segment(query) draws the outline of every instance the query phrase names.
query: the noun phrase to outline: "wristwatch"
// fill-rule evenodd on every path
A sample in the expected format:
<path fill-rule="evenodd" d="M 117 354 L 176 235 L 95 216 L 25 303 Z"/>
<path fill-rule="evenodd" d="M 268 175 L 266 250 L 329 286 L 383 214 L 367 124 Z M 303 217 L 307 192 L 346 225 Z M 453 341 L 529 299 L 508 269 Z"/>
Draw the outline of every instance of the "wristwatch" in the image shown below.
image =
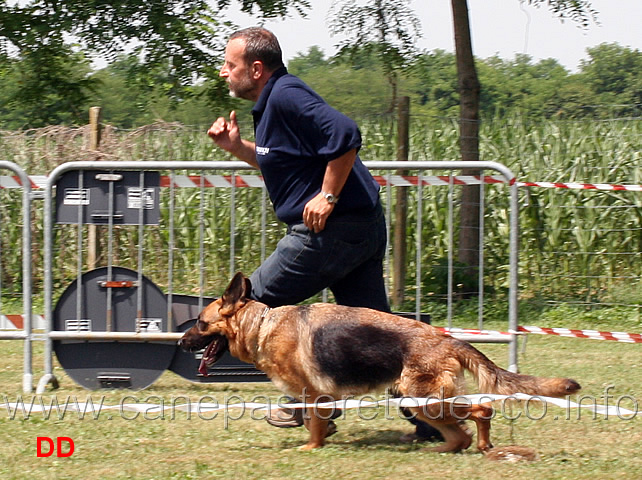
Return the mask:
<path fill-rule="evenodd" d="M 325 192 L 322 191 L 321 193 L 324 198 L 325 198 L 327 202 L 331 204 L 335 204 L 339 201 L 339 197 L 333 194 Z"/>

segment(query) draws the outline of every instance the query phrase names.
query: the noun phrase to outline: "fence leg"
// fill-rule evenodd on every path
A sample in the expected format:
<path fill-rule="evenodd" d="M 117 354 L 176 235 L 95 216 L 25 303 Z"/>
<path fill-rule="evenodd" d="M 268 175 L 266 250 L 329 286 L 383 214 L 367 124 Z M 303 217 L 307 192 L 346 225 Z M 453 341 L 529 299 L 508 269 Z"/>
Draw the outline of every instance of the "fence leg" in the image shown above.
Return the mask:
<path fill-rule="evenodd" d="M 54 389 L 59 388 L 59 383 L 53 373 L 53 342 L 50 335 L 53 325 L 53 307 L 52 303 L 53 287 L 53 265 L 52 254 L 53 232 L 53 220 L 52 216 L 53 208 L 53 202 L 52 195 L 53 187 L 51 182 L 47 182 L 44 203 L 44 216 L 43 220 L 44 232 L 44 298 L 45 332 L 45 340 L 44 363 L 45 373 L 38 383 L 36 394 L 43 394 L 47 385 L 51 383 Z"/>
<path fill-rule="evenodd" d="M 40 395 L 45 393 L 47 385 L 51 384 L 53 389 L 59 389 L 59 383 L 55 375 L 51 374 L 44 374 L 40 379 L 36 390 L 36 394 Z"/>
<path fill-rule="evenodd" d="M 517 184 L 515 182 L 510 188 L 510 244 L 509 263 L 510 267 L 509 272 L 509 331 L 516 332 L 518 328 L 518 296 L 519 234 L 519 221 Z M 514 372 L 518 372 L 518 349 L 517 334 L 512 334 L 509 346 L 509 363 L 508 370 Z"/>

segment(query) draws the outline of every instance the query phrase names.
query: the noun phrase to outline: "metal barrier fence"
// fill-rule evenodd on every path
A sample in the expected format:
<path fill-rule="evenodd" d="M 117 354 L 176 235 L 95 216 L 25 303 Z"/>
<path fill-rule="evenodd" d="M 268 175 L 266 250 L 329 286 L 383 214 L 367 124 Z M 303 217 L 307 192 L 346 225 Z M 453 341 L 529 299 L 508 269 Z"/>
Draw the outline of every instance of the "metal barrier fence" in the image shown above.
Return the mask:
<path fill-rule="evenodd" d="M 21 228 L 21 233 L 15 237 L 21 240 L 21 248 L 12 248 L 10 252 L 3 251 L 3 242 L 0 242 L 0 260 L 10 258 L 14 259 L 21 264 L 22 276 L 21 291 L 16 291 L 13 287 L 5 285 L 2 262 L 0 261 L 0 339 L 7 340 L 15 339 L 24 341 L 23 377 L 23 392 L 28 393 L 33 390 L 32 359 L 32 300 L 31 289 L 32 285 L 31 268 L 31 184 L 27 175 L 17 164 L 0 160 L 0 170 L 9 170 L 14 176 L 0 178 L 0 193 L 5 193 L 9 195 L 21 193 L 21 215 L 9 219 L 9 215 L 19 213 L 4 207 L 4 195 L 0 197 L 0 234 L 4 234 L 9 228 Z M 21 295 L 21 314 L 10 314 L 4 310 L 6 303 L 3 299 L 9 294 L 13 297 Z M 4 251 L 11 245 L 6 241 Z M 8 330 L 15 325 L 18 330 Z M 12 201 L 12 207 L 16 203 Z"/>
<path fill-rule="evenodd" d="M 263 187 L 260 176 L 239 174 L 251 168 L 241 162 L 73 162 L 61 165 L 50 174 L 46 185 L 44 215 L 44 248 L 45 372 L 38 385 L 37 392 L 43 392 L 48 384 L 57 385 L 52 360 L 54 351 L 68 374 L 85 386 L 118 386 L 145 387 L 170 365 L 178 363 L 175 343 L 188 321 L 178 310 L 199 311 L 209 299 L 204 294 L 209 289 L 220 292 L 235 270 L 252 271 L 284 232 L 267 207 L 265 189 L 239 187 Z M 415 254 L 415 318 L 422 318 L 421 267 L 424 242 L 421 226 L 424 214 L 422 189 L 427 185 L 441 184 L 449 187 L 447 230 L 451 243 L 448 254 L 448 322 L 451 327 L 453 280 L 454 189 L 461 183 L 485 185 L 499 182 L 508 189 L 509 285 L 508 335 L 473 335 L 465 333 L 456 335 L 468 341 L 509 344 L 509 369 L 517 371 L 517 312 L 518 212 L 517 187 L 513 174 L 503 165 L 492 162 L 367 162 L 369 169 L 388 173 L 377 177 L 384 186 L 382 196 L 389 221 L 391 216 L 390 186 L 409 186 L 414 184 L 393 173 L 400 169 L 418 171 L 415 186 L 417 190 Z M 104 349 L 103 358 L 132 356 L 126 368 L 110 361 L 87 368 L 88 347 Z M 452 171 L 468 168 L 496 172 L 498 176 L 454 177 Z M 93 247 L 88 243 L 93 229 L 98 229 L 99 261 L 92 265 Z M 148 371 L 122 375 L 122 370 L 135 371 L 144 363 L 153 364 Z M 428 170 L 449 171 L 447 176 L 431 177 L 423 175 Z M 479 275 L 482 281 L 478 295 L 483 296 L 483 257 L 480 253 Z M 222 258 L 229 258 L 229 265 L 223 265 Z M 483 207 L 484 187 L 479 197 Z M 119 352 L 110 351 L 117 343 Z M 193 172 L 179 176 L 175 172 Z M 66 281 L 72 282 L 61 292 Z M 483 238 L 483 219 L 480 234 Z"/>

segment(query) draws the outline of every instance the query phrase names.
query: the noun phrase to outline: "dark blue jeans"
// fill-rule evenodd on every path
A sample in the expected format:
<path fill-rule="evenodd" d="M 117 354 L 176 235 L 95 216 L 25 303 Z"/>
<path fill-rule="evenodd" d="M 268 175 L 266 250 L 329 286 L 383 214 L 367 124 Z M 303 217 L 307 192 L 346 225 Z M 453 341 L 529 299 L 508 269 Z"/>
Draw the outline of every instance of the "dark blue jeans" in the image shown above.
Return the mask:
<path fill-rule="evenodd" d="M 323 231 L 315 233 L 300 223 L 289 225 L 286 236 L 279 241 L 276 249 L 251 276 L 252 290 L 251 297 L 271 307 L 296 304 L 311 297 L 326 288 L 331 290 L 338 304 L 371 308 L 383 311 L 390 311 L 383 278 L 383 262 L 386 246 L 386 226 L 382 208 L 379 203 L 376 208 L 369 212 L 330 216 Z"/>

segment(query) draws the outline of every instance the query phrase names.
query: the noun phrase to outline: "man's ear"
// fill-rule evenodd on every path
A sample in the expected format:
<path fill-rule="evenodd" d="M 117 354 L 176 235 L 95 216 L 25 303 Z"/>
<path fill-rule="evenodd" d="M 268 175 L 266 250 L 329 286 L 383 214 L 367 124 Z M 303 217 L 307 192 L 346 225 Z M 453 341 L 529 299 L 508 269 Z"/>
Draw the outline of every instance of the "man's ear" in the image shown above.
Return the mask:
<path fill-rule="evenodd" d="M 264 64 L 260 61 L 254 61 L 251 66 L 250 71 L 251 76 L 255 80 L 257 80 L 261 78 L 265 70 Z"/>
<path fill-rule="evenodd" d="M 222 297 L 222 304 L 220 308 L 219 313 L 227 316 L 232 315 L 248 302 L 246 296 L 251 290 L 251 284 L 248 278 L 244 277 L 242 273 L 238 271 L 233 278 Z"/>

